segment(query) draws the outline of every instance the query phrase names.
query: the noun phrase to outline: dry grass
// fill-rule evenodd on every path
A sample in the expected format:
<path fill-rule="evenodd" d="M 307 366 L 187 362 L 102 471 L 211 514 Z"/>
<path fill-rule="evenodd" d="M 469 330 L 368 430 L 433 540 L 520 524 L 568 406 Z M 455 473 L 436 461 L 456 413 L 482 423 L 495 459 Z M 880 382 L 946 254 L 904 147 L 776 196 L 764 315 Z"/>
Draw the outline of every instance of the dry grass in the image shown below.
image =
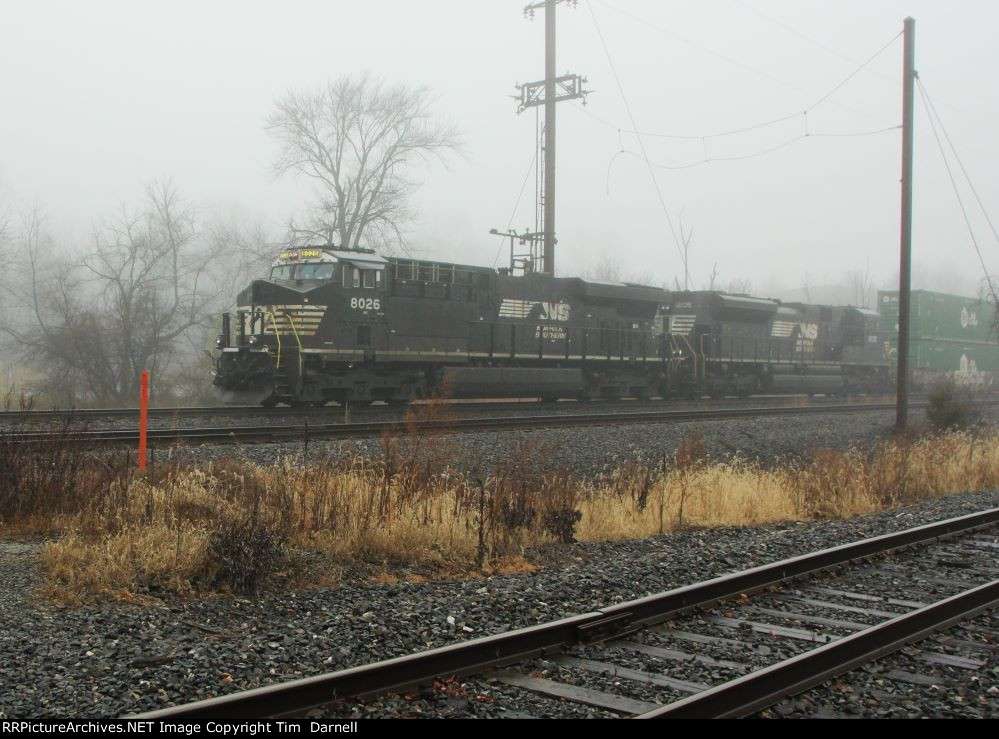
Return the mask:
<path fill-rule="evenodd" d="M 914 441 L 903 439 L 883 443 L 874 452 L 818 450 L 810 463 L 802 466 L 767 468 L 740 459 L 724 464 L 702 465 L 693 469 L 667 465 L 664 473 L 648 481 L 648 491 L 640 489 L 646 477 L 633 471 L 615 485 L 592 488 L 580 504 L 583 515 L 577 536 L 584 540 L 607 540 L 639 538 L 688 526 L 752 525 L 792 520 L 852 517 L 969 490 L 999 489 L 999 437 L 978 438 L 969 433 L 955 432 Z M 634 503 L 645 498 L 645 506 Z"/>
<path fill-rule="evenodd" d="M 625 465 L 599 482 L 582 482 L 565 473 L 542 472 L 536 461 L 545 456 L 524 447 L 504 471 L 483 479 L 451 470 L 440 439 L 418 437 L 412 428 L 405 439 L 385 438 L 381 460 L 340 462 L 290 459 L 266 468 L 244 462 L 162 470 L 158 479 L 87 479 L 96 484 L 46 520 L 49 531 L 62 535 L 42 551 L 51 597 L 70 602 L 102 597 L 130 598 L 142 593 L 172 592 L 253 591 L 280 571 L 300 582 L 336 581 L 341 566 L 366 567 L 375 582 L 419 581 L 421 576 L 392 569 L 396 564 L 429 574 L 524 572 L 534 568 L 522 555 L 531 547 L 569 542 L 640 538 L 691 526 L 724 526 L 859 515 L 969 489 L 999 489 L 999 437 L 980 438 L 956 432 L 926 439 L 887 442 L 872 453 L 819 451 L 806 466 L 765 468 L 747 461 L 710 464 L 697 436 L 653 465 Z M 0 510 L 13 493 L 0 487 Z"/>
<path fill-rule="evenodd" d="M 116 503 L 115 495 L 94 495 L 94 491 L 108 490 L 130 477 L 130 469 L 125 456 L 96 456 L 82 444 L 75 442 L 72 438 L 79 429 L 70 418 L 46 429 L 53 437 L 45 442 L 22 442 L 17 439 L 18 428 L 0 428 L 0 528 L 26 534 L 51 532 L 54 518 L 102 508 Z"/>

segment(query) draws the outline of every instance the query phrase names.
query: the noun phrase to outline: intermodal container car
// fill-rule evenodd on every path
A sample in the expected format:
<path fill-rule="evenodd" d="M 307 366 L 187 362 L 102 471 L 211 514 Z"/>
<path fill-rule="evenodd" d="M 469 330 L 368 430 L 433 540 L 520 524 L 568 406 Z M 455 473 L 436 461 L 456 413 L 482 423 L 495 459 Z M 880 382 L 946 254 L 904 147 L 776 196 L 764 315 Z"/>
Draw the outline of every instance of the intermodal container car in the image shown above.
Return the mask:
<path fill-rule="evenodd" d="M 977 299 L 921 290 L 911 292 L 909 361 L 916 385 L 926 386 L 940 379 L 949 378 L 963 386 L 978 388 L 989 388 L 999 383 L 999 338 L 996 333 L 995 310 L 990 303 Z M 897 357 L 899 308 L 897 291 L 881 291 L 878 296 L 886 347 L 890 355 Z"/>
<path fill-rule="evenodd" d="M 977 299 L 915 289 L 911 294 L 910 321 L 910 340 L 925 339 L 950 339 L 963 341 L 995 343 L 997 337 L 994 324 L 994 310 L 990 303 Z M 879 311 L 882 317 L 882 326 L 890 333 L 897 333 L 898 319 L 898 291 L 881 291 L 879 295 Z"/>

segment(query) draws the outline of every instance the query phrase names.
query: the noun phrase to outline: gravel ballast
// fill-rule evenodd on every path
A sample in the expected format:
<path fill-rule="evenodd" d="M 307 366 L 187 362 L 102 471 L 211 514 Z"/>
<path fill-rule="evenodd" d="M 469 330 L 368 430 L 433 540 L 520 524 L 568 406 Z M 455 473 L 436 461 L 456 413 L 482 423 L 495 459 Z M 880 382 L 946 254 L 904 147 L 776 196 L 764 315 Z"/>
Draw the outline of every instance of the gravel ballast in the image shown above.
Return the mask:
<path fill-rule="evenodd" d="M 531 462 L 552 468 L 570 469 L 577 477 L 594 477 L 632 461 L 658 465 L 664 454 L 671 456 L 678 446 L 695 432 L 704 440 L 706 454 L 712 461 L 725 461 L 737 457 L 769 465 L 811 458 L 811 451 L 822 448 L 844 451 L 851 448 L 870 450 L 893 434 L 895 414 L 868 410 L 848 413 L 689 422 L 630 424 L 540 429 L 520 432 L 494 431 L 455 434 L 441 437 L 448 457 L 457 465 L 481 475 L 501 468 L 527 449 Z M 267 466 L 288 457 L 300 459 L 306 454 L 310 461 L 357 456 L 378 459 L 383 453 L 383 441 L 377 438 L 336 441 L 317 440 L 237 446 L 225 445 L 155 451 L 158 462 L 181 459 L 196 464 L 236 457 Z M 987 407 L 983 413 L 989 428 L 995 426 L 995 412 Z M 918 430 L 922 413 L 912 416 Z"/>
<path fill-rule="evenodd" d="M 112 603 L 71 609 L 57 608 L 38 599 L 37 542 L 0 542 L 0 681 L 0 718 L 59 716 L 113 716 L 133 713 L 393 657 L 432 647 L 556 619 L 813 550 L 998 506 L 998 493 L 970 493 L 852 520 L 689 531 L 640 541 L 578 544 L 564 550 L 565 564 L 525 574 L 447 582 L 380 585 L 347 581 L 335 587 L 266 594 L 254 598 L 216 597 L 201 599 L 170 598 L 141 604 Z M 539 700 L 532 715 L 581 715 L 579 709 L 552 700 Z M 822 711 L 817 699 L 805 697 L 777 715 L 805 715 Z M 921 705 L 915 686 L 911 698 L 895 698 L 899 705 Z"/>
<path fill-rule="evenodd" d="M 860 410 L 854 412 L 705 421 L 622 424 L 539 429 L 527 431 L 486 431 L 445 435 L 437 447 L 454 465 L 481 476 L 502 468 L 526 450 L 531 463 L 553 469 L 569 469 L 578 477 L 594 477 L 628 462 L 642 462 L 658 466 L 664 454 L 669 458 L 681 443 L 695 432 L 702 435 L 707 456 L 714 461 L 725 461 L 737 457 L 768 465 L 809 459 L 813 450 L 823 448 L 844 451 L 851 448 L 870 450 L 893 433 L 895 417 L 893 412 Z M 385 452 L 382 438 L 325 441 L 303 436 L 301 440 L 272 443 L 207 445 L 198 447 L 162 447 L 153 442 L 150 447 L 154 466 L 179 462 L 196 465 L 235 458 L 267 466 L 284 459 L 341 460 L 356 457 L 379 459 Z M 626 404 L 523 404 L 527 408 L 488 412 L 482 415 L 572 415 L 581 411 L 624 414 L 675 407 L 671 403 L 634 401 Z M 203 423 L 204 419 L 185 419 L 176 426 L 201 425 L 303 424 L 304 418 L 215 419 L 213 423 Z M 980 408 L 985 428 L 995 428 L 999 409 L 985 404 Z M 915 432 L 925 431 L 925 412 L 913 411 L 910 419 Z M 134 422 L 119 420 L 109 428 L 135 428 Z M 112 452 L 123 459 L 133 451 Z M 724 403 L 709 405 L 701 403 L 698 407 L 724 407 Z M 760 405 L 773 404 L 773 399 L 760 399 Z M 404 433 L 400 439 L 405 446 L 409 437 Z M 318 417 L 309 419 L 309 423 L 321 423 Z M 389 413 L 385 408 L 374 415 Z"/>

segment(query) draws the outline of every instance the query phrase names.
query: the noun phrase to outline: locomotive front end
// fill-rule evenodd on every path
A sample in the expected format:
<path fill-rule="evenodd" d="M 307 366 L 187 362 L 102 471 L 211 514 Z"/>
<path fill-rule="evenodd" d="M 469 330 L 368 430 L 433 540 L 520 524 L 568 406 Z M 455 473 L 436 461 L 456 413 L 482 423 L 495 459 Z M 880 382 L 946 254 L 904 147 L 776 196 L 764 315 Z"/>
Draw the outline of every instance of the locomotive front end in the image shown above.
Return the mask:
<path fill-rule="evenodd" d="M 322 248 L 289 249 L 280 253 L 271 268 L 269 279 L 256 280 L 238 295 L 236 312 L 223 314 L 220 321 L 220 331 L 215 340 L 216 352 L 213 383 L 216 396 L 222 403 L 270 406 L 282 401 L 294 402 L 296 384 L 302 378 L 305 353 L 319 330 L 326 311 L 323 289 L 335 275 L 337 259 Z"/>
<path fill-rule="evenodd" d="M 386 260 L 369 249 L 348 249 L 330 245 L 283 250 L 274 262 L 267 279 L 257 280 L 239 294 L 235 313 L 222 315 L 217 338 L 213 389 L 222 403 L 257 405 L 321 405 L 331 401 L 371 400 L 373 381 L 359 369 L 371 361 L 375 351 L 386 344 Z"/>

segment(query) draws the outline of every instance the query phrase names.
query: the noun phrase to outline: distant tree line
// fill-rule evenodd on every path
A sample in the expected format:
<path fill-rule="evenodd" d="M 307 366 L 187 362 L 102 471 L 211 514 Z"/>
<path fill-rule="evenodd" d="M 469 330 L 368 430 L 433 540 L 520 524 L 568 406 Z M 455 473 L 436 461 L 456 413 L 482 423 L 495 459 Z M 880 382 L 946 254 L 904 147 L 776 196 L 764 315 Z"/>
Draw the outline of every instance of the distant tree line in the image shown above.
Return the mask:
<path fill-rule="evenodd" d="M 96 225 L 90 241 L 74 248 L 58 244 L 46 226 L 45 214 L 37 206 L 24 213 L 10 253 L 11 266 L 5 271 L 8 319 L 4 325 L 8 341 L 17 349 L 23 361 L 41 376 L 32 389 L 54 405 L 135 405 L 141 371 L 153 371 L 157 388 L 180 383 L 185 374 L 199 372 L 206 387 L 210 369 L 205 352 L 213 316 L 228 307 L 254 259 L 232 230 L 200 224 L 194 209 L 168 181 L 148 185 L 143 200 Z M 199 392 L 184 393 L 197 399 Z"/>
<path fill-rule="evenodd" d="M 278 144 L 275 172 L 300 175 L 313 184 L 313 195 L 303 220 L 290 219 L 284 237 L 268 237 L 261 225 L 227 224 L 204 217 L 170 180 L 149 183 L 142 198 L 98 222 L 90 238 L 79 244 L 59 243 L 48 227 L 43 207 L 32 207 L 12 217 L 10 204 L 0 203 L 0 253 L 4 346 L 8 362 L 33 372 L 30 390 L 45 404 L 59 406 L 135 406 L 141 371 L 152 371 L 161 404 L 210 402 L 212 342 L 220 313 L 233 307 L 236 294 L 251 278 L 262 275 L 281 245 L 307 242 L 392 249 L 400 246 L 410 217 L 409 198 L 417 186 L 413 165 L 430 158 L 439 159 L 460 146 L 456 129 L 434 118 L 430 90 L 390 84 L 365 75 L 334 80 L 313 91 L 289 92 L 277 101 L 265 127 Z"/>

